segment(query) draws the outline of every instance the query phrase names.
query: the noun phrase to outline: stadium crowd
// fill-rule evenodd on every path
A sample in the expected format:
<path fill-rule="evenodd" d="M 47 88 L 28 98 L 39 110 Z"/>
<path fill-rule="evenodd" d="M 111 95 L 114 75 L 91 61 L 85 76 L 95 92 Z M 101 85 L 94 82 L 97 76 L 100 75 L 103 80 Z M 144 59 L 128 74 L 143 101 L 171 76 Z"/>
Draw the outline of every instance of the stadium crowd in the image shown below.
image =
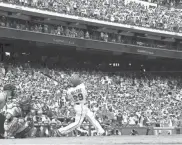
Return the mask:
<path fill-rule="evenodd" d="M 81 1 L 71 0 L 50 0 L 46 1 L 42 0 L 2 0 L 4 2 L 14 4 L 31 7 L 48 11 L 52 11 L 70 15 L 72 15 L 84 17 L 101 20 L 124 24 L 156 29 L 167 31 L 182 33 L 181 9 L 175 9 L 162 6 L 152 7 L 145 6 L 133 1 L 127 3 L 123 0 L 115 0 L 97 1 L 85 0 Z"/>
<path fill-rule="evenodd" d="M 125 35 L 119 32 L 118 33 L 112 32 L 114 33 L 109 32 L 99 31 L 96 29 L 86 29 L 67 26 L 55 25 L 51 24 L 47 24 L 38 22 L 21 20 L 22 19 L 18 19 L 2 16 L 0 18 L 0 26 L 5 27 L 28 31 L 42 33 L 55 35 L 59 36 L 63 36 L 75 38 L 95 40 L 103 41 L 108 42 L 125 44 L 129 44 L 147 47 L 157 48 L 164 49 L 177 50 L 181 50 L 181 46 L 176 46 L 171 43 L 167 43 L 162 41 L 152 40 L 154 41 L 147 40 L 146 42 L 146 38 L 142 38 L 138 37 L 133 38 L 133 37 Z"/>
<path fill-rule="evenodd" d="M 157 74 L 132 72 L 128 73 L 122 72 L 113 74 L 95 71 L 91 71 L 79 69 L 58 69 L 36 68 L 28 65 L 12 65 L 7 68 L 2 69 L 6 74 L 1 83 L 1 85 L 10 83 L 16 85 L 17 88 L 15 97 L 13 101 L 21 99 L 25 97 L 30 97 L 33 102 L 34 110 L 31 111 L 30 116 L 33 118 L 35 123 L 40 122 L 46 123 L 48 124 L 52 122 L 60 126 L 68 123 L 74 120 L 74 113 L 71 102 L 68 106 L 65 97 L 65 92 L 68 85 L 69 75 L 73 73 L 79 73 L 81 76 L 88 89 L 88 105 L 102 125 L 109 127 L 111 130 L 118 127 L 129 126 L 136 126 L 140 127 L 147 126 L 172 126 L 177 127 L 181 126 L 181 119 L 182 115 L 181 112 L 182 106 L 181 102 L 182 98 L 181 83 L 182 79 L 180 75 L 170 74 Z M 42 126 L 43 133 L 39 134 L 39 136 L 45 135 L 50 136 L 51 130 L 49 127 Z M 46 76 L 46 74 L 54 77 L 58 82 Z"/>
<path fill-rule="evenodd" d="M 35 67 L 28 64 L 24 65 L 11 65 L 7 68 L 2 65 L 2 74 L 0 85 L 9 84 L 13 84 L 17 87 L 15 97 L 12 101 L 20 100 L 26 97 L 31 99 L 34 110 L 31 110 L 29 117 L 33 119 L 35 124 L 41 122 L 45 124 L 54 124 L 61 126 L 74 120 L 74 112 L 71 104 L 66 104 L 65 93 L 68 85 L 69 75 L 75 73 L 79 73 L 86 84 L 89 92 L 88 101 L 89 108 L 94 112 L 96 117 L 102 125 L 112 128 L 124 126 L 172 126 L 177 127 L 181 126 L 182 93 L 181 88 L 182 77 L 178 74 L 159 74 L 131 72 L 127 73 L 123 72 L 112 74 L 99 71 L 76 69 L 51 69 L 40 67 Z M 155 8 L 145 7 L 134 2 L 126 4 L 122 1 L 96 1 L 84 0 L 80 1 L 66 0 L 51 0 L 47 1 L 39 0 L 1 0 L 4 2 L 37 8 L 67 14 L 91 18 L 125 24 L 129 25 L 133 25 L 162 30 L 182 33 L 181 10 L 168 9 L 168 8 L 159 6 Z M 132 44 L 153 47 L 158 47 L 158 43 L 150 45 L 143 40 L 138 41 L 130 39 L 126 36 L 102 32 L 86 30 L 78 28 L 61 26 L 48 24 L 40 24 L 12 18 L 0 17 L 0 26 L 22 30 L 44 33 L 55 35 L 59 35 L 76 38 L 97 40 L 101 41 L 117 43 Z M 47 126 L 39 124 L 41 132 L 38 136 L 54 136 L 52 131 L 55 126 Z M 45 74 L 52 76 L 58 81 L 49 78 Z M 171 46 L 166 44 L 166 48 Z"/>

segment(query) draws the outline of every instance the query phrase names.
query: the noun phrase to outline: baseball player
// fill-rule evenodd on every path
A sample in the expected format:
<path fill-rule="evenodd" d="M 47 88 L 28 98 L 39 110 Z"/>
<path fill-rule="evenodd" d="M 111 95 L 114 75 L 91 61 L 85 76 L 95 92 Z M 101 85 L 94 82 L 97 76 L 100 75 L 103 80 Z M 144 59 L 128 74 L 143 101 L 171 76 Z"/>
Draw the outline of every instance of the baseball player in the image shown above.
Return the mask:
<path fill-rule="evenodd" d="M 58 129 L 58 135 L 64 135 L 80 127 L 85 117 L 89 120 L 96 129 L 98 134 L 98 135 L 102 135 L 106 132 L 104 130 L 99 123 L 95 118 L 93 112 L 91 112 L 86 103 L 87 96 L 87 91 L 85 86 L 81 81 L 78 75 L 75 74 L 71 76 L 70 82 L 72 86 L 72 87 L 68 89 L 67 94 L 67 100 L 71 100 L 72 101 L 74 105 L 74 109 L 76 113 L 75 120 L 75 122 L 68 125 L 68 126 Z"/>
<path fill-rule="evenodd" d="M 1 108 L 5 117 L 4 128 L 5 131 L 4 136 L 6 138 L 13 138 L 23 136 L 25 135 L 30 136 L 34 136 L 35 130 L 35 128 L 30 125 L 32 124 L 25 120 L 25 119 L 23 116 L 23 111 L 22 106 L 20 102 L 10 102 L 8 105 L 8 99 L 12 99 L 14 92 L 15 88 L 13 85 L 9 84 L 4 86 L 3 91 L 0 95 L 0 110 Z M 22 101 L 22 104 L 28 105 L 24 103 L 26 102 L 25 101 Z"/>
<path fill-rule="evenodd" d="M 5 134 L 6 138 L 7 136 L 11 137 L 13 136 L 9 134 L 13 134 L 14 130 L 18 129 L 17 128 L 17 125 L 14 124 L 17 124 L 17 119 L 12 118 L 13 115 L 18 114 L 19 114 L 19 110 L 18 108 L 13 105 L 15 104 L 9 103 L 7 102 L 10 101 L 12 99 L 14 90 L 16 88 L 12 85 L 8 84 L 3 87 L 3 92 L 0 93 L 0 106 L 1 112 L 5 117 L 4 126 Z M 10 124 L 11 121 L 11 126 Z"/>

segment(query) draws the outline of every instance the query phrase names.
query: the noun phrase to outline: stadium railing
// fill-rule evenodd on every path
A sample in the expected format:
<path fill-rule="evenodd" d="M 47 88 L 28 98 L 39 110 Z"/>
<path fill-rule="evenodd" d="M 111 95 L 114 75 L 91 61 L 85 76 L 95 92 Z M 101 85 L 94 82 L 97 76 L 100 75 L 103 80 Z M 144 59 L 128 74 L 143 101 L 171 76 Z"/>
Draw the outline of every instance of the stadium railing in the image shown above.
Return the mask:
<path fill-rule="evenodd" d="M 120 52 L 124 52 L 129 53 L 146 55 L 155 56 L 167 57 L 172 58 L 176 58 L 181 59 L 182 57 L 182 52 L 180 51 L 164 49 L 154 48 L 143 46 L 128 44 L 118 43 L 108 42 L 104 42 L 102 41 L 89 39 L 73 38 L 65 36 L 59 36 L 51 34 L 36 32 L 29 31 L 23 30 L 18 30 L 13 28 L 1 27 L 0 28 L 0 37 L 4 38 L 17 39 L 32 41 L 39 42 L 55 44 L 73 46 L 79 48 L 85 48 L 98 49 L 107 51 Z"/>

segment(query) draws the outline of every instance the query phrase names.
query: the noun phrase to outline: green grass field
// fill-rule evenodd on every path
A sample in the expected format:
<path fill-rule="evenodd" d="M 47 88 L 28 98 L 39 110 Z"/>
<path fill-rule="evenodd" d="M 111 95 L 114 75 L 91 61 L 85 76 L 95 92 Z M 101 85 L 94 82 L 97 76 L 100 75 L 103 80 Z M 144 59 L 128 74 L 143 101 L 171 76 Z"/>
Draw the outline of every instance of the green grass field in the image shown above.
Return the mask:
<path fill-rule="evenodd" d="M 18 144 L 27 145 L 31 144 L 35 145 L 37 144 L 50 145 L 120 145 L 124 144 L 129 145 L 140 145 L 138 144 L 147 145 L 159 145 L 163 144 L 168 145 L 182 145 L 182 135 L 173 135 L 171 136 L 113 136 L 105 137 L 107 136 L 99 137 L 101 136 L 93 137 L 70 137 L 50 138 L 40 138 L 20 139 L 1 139 L 0 141 L 0 145 L 8 145 L 6 144 L 13 145 L 20 145 Z"/>

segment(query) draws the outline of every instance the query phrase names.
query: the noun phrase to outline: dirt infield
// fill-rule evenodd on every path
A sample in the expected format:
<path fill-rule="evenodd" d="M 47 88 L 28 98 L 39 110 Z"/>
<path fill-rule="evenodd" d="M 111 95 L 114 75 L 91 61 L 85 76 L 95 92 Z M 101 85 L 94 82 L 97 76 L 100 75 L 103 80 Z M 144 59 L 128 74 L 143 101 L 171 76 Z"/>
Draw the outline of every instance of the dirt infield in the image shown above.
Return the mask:
<path fill-rule="evenodd" d="M 120 145 L 124 144 L 131 145 L 140 145 L 138 144 L 147 145 L 159 145 L 163 144 L 168 145 L 182 145 L 182 135 L 173 135 L 171 136 L 122 136 L 96 137 L 69 137 L 51 138 L 41 138 L 23 139 L 7 139 L 9 140 L 1 139 L 0 141 L 0 145 L 8 145 L 6 144 L 13 145 L 20 145 L 18 144 L 27 145 L 31 144 L 35 145 L 37 144 L 50 145 Z"/>

